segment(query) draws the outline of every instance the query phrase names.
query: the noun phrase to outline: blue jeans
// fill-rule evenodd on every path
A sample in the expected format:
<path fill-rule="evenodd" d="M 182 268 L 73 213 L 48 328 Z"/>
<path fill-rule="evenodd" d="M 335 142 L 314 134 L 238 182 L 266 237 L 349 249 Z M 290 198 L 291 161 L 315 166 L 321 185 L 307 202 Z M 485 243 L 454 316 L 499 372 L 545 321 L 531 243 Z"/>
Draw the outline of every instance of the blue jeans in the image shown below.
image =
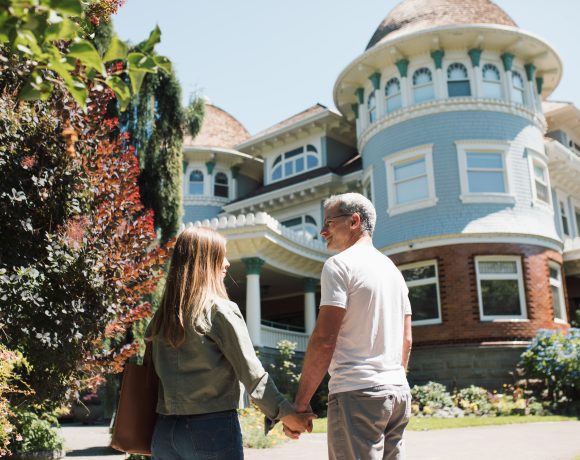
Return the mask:
<path fill-rule="evenodd" d="M 158 415 L 153 436 L 151 449 L 153 460 L 243 460 L 242 434 L 236 410 L 196 415 Z"/>

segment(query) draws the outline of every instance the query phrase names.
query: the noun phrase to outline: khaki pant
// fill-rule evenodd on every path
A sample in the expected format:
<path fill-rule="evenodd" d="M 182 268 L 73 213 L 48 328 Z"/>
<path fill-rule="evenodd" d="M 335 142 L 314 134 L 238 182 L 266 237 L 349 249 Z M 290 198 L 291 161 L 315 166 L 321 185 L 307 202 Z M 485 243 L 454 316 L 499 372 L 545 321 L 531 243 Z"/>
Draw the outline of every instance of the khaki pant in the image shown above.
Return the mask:
<path fill-rule="evenodd" d="M 411 396 L 408 386 L 390 385 L 382 385 L 366 389 L 330 394 L 328 401 L 328 451 L 330 460 L 405 460 L 403 433 L 409 421 L 411 408 Z"/>

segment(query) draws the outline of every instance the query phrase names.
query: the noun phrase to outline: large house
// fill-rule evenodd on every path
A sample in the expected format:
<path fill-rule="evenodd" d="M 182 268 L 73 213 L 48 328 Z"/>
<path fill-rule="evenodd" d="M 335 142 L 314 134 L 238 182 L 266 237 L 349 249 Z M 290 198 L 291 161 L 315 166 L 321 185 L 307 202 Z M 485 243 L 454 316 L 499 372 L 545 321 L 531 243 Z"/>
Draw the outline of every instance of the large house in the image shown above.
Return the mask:
<path fill-rule="evenodd" d="M 381 22 L 367 46 L 338 76 L 333 91 L 337 111 L 318 104 L 253 136 L 231 115 L 209 103 L 200 135 L 184 143 L 184 224 L 211 225 L 227 237 L 230 266 L 229 292 L 244 313 L 254 345 L 268 351 L 281 339 L 293 340 L 303 352 L 316 319 L 320 271 L 329 254 L 319 233 L 323 218 L 322 200 L 334 193 L 357 190 L 370 198 L 378 209 L 374 244 L 397 264 L 408 283 L 413 310 L 414 341 L 410 377 L 412 383 L 433 380 L 461 386 L 472 383 L 492 387 L 508 381 L 521 352 L 540 328 L 566 330 L 580 306 L 580 111 L 570 103 L 549 101 L 562 76 L 562 64 L 557 52 L 538 36 L 523 30 L 499 7 L 488 0 L 404 0 Z"/>

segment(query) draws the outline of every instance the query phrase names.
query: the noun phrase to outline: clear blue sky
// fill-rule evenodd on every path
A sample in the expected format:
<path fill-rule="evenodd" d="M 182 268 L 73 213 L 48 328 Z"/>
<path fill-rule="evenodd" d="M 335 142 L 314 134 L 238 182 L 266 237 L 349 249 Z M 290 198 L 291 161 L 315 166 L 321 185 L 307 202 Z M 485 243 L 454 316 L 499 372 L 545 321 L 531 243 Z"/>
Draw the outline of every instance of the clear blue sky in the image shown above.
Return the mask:
<path fill-rule="evenodd" d="M 172 60 L 183 88 L 185 104 L 190 94 L 197 91 L 240 120 L 249 131 L 254 134 L 318 102 L 333 108 L 332 91 L 335 80 L 342 69 L 361 53 L 378 25 L 399 0 L 245 0 L 128 0 L 113 19 L 115 28 L 122 39 L 135 43 L 141 41 L 157 23 L 162 29 L 162 40 L 157 50 Z M 579 0 L 495 0 L 520 27 L 543 38 L 555 48 L 564 63 L 563 80 L 550 99 L 571 101 L 580 106 L 580 44 L 577 33 L 580 4 Z"/>

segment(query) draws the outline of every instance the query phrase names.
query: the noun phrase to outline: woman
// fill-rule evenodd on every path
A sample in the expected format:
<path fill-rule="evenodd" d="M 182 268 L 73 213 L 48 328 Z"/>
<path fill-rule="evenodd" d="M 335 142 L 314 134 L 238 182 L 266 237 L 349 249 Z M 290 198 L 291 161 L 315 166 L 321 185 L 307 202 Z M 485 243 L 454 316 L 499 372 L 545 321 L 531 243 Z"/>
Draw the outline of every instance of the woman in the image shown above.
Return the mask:
<path fill-rule="evenodd" d="M 152 341 L 153 363 L 160 380 L 159 398 L 157 408 L 158 416 L 152 442 L 152 459 L 243 459 L 241 430 L 236 410 L 240 397 L 239 380 L 260 409 L 272 420 L 280 420 L 292 430 L 302 432 L 314 414 L 296 414 L 291 404 L 281 395 L 257 358 L 249 336 L 245 322 L 236 304 L 228 300 L 224 279 L 229 263 L 226 258 L 226 241 L 220 234 L 209 228 L 198 227 L 185 229 L 177 238 L 161 303 L 147 331 L 147 339 Z"/>

